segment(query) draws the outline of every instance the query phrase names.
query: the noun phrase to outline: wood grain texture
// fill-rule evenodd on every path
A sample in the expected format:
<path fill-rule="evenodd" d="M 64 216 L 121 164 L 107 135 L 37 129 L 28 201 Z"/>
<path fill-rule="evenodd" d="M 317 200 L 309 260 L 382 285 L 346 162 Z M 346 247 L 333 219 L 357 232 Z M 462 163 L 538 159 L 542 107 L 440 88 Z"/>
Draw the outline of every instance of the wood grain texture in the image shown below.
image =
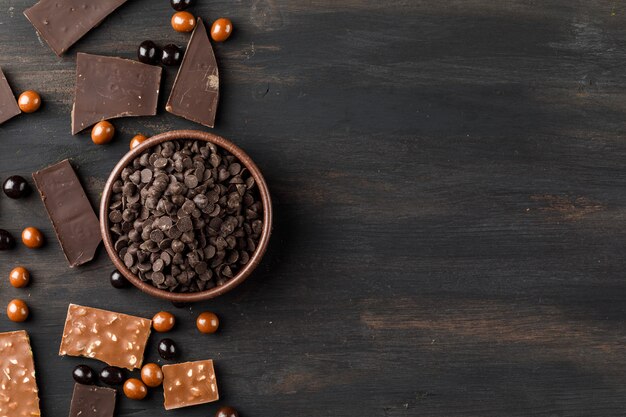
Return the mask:
<path fill-rule="evenodd" d="M 180 325 L 172 336 L 179 343 L 185 360 L 214 358 L 222 401 L 240 408 L 242 416 L 509 416 L 622 416 L 626 407 L 626 326 L 623 249 L 626 244 L 625 140 L 626 86 L 626 29 L 624 4 L 611 0 L 446 0 L 308 0 L 199 0 L 193 11 L 208 21 L 221 16 L 231 17 L 236 28 L 231 40 L 215 47 L 221 75 L 221 102 L 214 131 L 244 148 L 262 168 L 274 197 L 276 225 L 268 254 L 256 274 L 231 294 L 176 312 Z M 168 28 L 171 11 L 166 0 L 133 0 L 124 5 L 60 59 L 40 41 L 21 12 L 35 0 L 0 0 L 0 63 L 15 91 L 37 89 L 45 101 L 39 113 L 17 117 L 0 128 L 0 175 L 28 174 L 67 157 L 72 159 L 95 205 L 107 176 L 135 133 L 154 134 L 171 129 L 200 127 L 163 111 L 167 94 L 163 94 L 158 117 L 116 120 L 119 136 L 109 147 L 92 146 L 87 133 L 72 138 L 69 127 L 76 51 L 132 58 L 141 40 L 185 44 L 187 37 Z M 0 277 L 18 263 L 32 269 L 33 284 L 22 292 L 0 280 L 0 306 L 19 295 L 32 306 L 32 320 L 20 327 L 0 318 L 0 331 L 25 328 L 32 336 L 45 416 L 63 417 L 69 409 L 72 367 L 83 360 L 56 356 L 69 301 L 148 317 L 172 306 L 134 291 L 116 291 L 106 282 L 112 265 L 101 250 L 96 261 L 76 270 L 68 269 L 39 199 L 34 195 L 24 202 L 0 197 L 0 226 L 17 234 L 28 224 L 41 227 L 50 241 L 43 250 L 1 253 Z M 158 390 L 145 402 L 120 401 L 118 416 L 148 417 L 165 416 Z M 194 315 L 205 309 L 215 310 L 223 320 L 220 334 L 201 338 L 194 330 Z M 193 417 L 212 415 L 217 404 L 166 414 Z M 169 92 L 176 70 L 166 70 L 162 92 Z M 157 337 L 153 337 L 148 359 L 156 360 Z"/>

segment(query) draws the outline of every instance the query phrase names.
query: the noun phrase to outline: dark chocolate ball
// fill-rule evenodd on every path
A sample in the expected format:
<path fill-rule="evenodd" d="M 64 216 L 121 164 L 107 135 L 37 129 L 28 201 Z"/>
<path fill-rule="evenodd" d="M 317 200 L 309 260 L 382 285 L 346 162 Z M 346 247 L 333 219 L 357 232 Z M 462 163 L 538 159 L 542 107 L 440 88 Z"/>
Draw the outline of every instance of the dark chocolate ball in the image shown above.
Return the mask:
<path fill-rule="evenodd" d="M 215 417 L 238 417 L 239 415 L 237 411 L 237 410 L 232 407 L 228 406 L 225 406 L 218 409 L 215 415 Z"/>
<path fill-rule="evenodd" d="M 0 250 L 7 250 L 11 249 L 15 247 L 15 240 L 11 233 L 3 229 L 0 229 Z"/>
<path fill-rule="evenodd" d="M 110 282 L 113 287 L 120 289 L 126 288 L 130 286 L 130 284 L 128 280 L 116 269 L 111 273 L 110 278 Z"/>
<path fill-rule="evenodd" d="M 74 368 L 73 373 L 73 378 L 77 383 L 87 385 L 91 385 L 95 383 L 95 374 L 93 370 L 89 366 L 85 365 L 79 365 Z"/>
<path fill-rule="evenodd" d="M 173 44 L 168 44 L 163 48 L 161 58 L 161 64 L 170 66 L 177 65 L 181 63 L 183 55 L 181 48 Z"/>
<path fill-rule="evenodd" d="M 7 178 L 3 184 L 3 190 L 5 194 L 9 197 L 13 199 L 17 199 L 25 197 L 29 193 L 30 189 L 28 184 L 26 180 L 21 176 L 15 175 Z"/>
<path fill-rule="evenodd" d="M 160 341 L 158 347 L 158 351 L 160 355 L 163 359 L 169 360 L 174 359 L 177 355 L 177 348 L 175 343 L 171 339 L 165 338 Z"/>
<path fill-rule="evenodd" d="M 192 5 L 193 5 L 194 1 L 192 0 L 170 0 L 170 3 L 173 9 L 177 11 L 181 11 L 186 9 Z"/>
<path fill-rule="evenodd" d="M 114 386 L 117 385 L 121 385 L 124 381 L 124 374 L 121 368 L 112 366 L 104 367 L 100 373 L 100 380 L 106 384 Z"/>
<path fill-rule="evenodd" d="M 139 45 L 138 52 L 138 60 L 144 63 L 154 65 L 158 63 L 161 57 L 161 53 L 159 49 L 155 43 L 149 40 L 146 40 Z"/>

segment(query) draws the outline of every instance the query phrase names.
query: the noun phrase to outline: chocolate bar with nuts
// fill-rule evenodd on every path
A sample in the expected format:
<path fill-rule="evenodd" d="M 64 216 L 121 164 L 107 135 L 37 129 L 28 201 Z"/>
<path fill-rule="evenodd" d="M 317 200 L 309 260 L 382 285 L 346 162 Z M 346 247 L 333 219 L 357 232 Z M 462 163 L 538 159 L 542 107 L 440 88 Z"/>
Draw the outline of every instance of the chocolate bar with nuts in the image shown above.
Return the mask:
<path fill-rule="evenodd" d="M 151 320 L 119 313 L 93 308 L 70 304 L 63 333 L 59 355 L 80 356 L 96 359 L 111 365 L 131 370 L 141 368 L 145 349 L 151 329 Z"/>
<path fill-rule="evenodd" d="M 170 365 L 163 365 L 162 370 L 164 375 L 163 388 L 165 409 L 168 410 L 197 405 L 219 400 L 216 378 L 212 360 L 202 360 L 204 361 L 189 362 Z"/>
<path fill-rule="evenodd" d="M 34 362 L 29 337 L 26 331 L 13 331 L 15 332 L 0 333 L 0 416 L 21 417 L 31 417 L 40 416 L 38 389 L 36 384 Z"/>

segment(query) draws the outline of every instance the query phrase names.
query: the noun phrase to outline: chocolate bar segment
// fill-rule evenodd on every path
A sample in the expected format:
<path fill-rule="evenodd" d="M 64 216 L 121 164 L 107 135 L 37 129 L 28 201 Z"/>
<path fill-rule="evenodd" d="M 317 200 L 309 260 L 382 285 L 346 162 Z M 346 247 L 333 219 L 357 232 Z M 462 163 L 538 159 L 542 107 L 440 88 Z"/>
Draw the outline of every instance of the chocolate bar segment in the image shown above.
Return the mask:
<path fill-rule="evenodd" d="M 204 360 L 202 361 L 191 362 L 169 365 L 164 365 L 162 369 L 164 376 L 163 386 L 164 396 L 164 405 L 166 410 L 174 409 L 202 404 L 219 400 L 217 383 L 212 360 Z"/>
<path fill-rule="evenodd" d="M 60 56 L 70 47 L 88 32 L 97 25 L 116 9 L 128 0 L 42 0 L 25 11 L 24 14 L 41 36 L 55 53 Z"/>
<path fill-rule="evenodd" d="M 145 349 L 151 328 L 151 320 L 119 313 L 71 304 L 70 303 L 60 348 L 59 355 L 80 356 L 96 359 L 111 365 L 132 370 L 141 367 Z"/>
<path fill-rule="evenodd" d="M 116 391 L 113 389 L 89 385 L 75 384 L 71 404 L 69 417 L 114 417 L 116 398 Z"/>
<path fill-rule="evenodd" d="M 219 97 L 219 73 L 214 53 L 204 25 L 201 19 L 197 19 L 197 24 L 188 44 L 185 54 L 173 86 L 170 96 L 166 105 L 166 111 L 209 127 L 214 127 Z"/>
<path fill-rule="evenodd" d="M 18 104 L 5 76 L 0 68 L 0 124 L 1 124 L 21 113 Z"/>
<path fill-rule="evenodd" d="M 156 113 L 162 71 L 161 67 L 141 63 L 137 61 L 114 57 L 77 53 L 75 100 L 72 113 L 72 134 L 76 134 L 96 123 L 103 120 L 131 116 L 142 116 L 155 115 Z"/>
<path fill-rule="evenodd" d="M 26 331 L 15 331 L 0 334 L 0 417 L 31 417 L 40 416 L 38 390 L 36 382 L 34 362 L 29 337 Z"/>
<path fill-rule="evenodd" d="M 67 159 L 37 172 L 32 175 L 56 234 L 70 267 L 74 267 L 85 263 L 93 259 L 96 250 L 101 240 L 101 236 L 98 219 L 71 165 Z"/>

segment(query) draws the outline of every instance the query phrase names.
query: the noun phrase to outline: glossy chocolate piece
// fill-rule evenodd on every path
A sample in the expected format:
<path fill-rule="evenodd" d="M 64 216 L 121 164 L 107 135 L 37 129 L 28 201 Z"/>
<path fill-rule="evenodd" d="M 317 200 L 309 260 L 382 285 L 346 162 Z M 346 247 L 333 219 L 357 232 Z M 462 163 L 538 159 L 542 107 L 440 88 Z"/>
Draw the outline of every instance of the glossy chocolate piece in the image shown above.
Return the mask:
<path fill-rule="evenodd" d="M 75 101 L 72 112 L 72 134 L 76 134 L 100 121 L 122 117 L 155 115 L 160 87 L 162 68 L 127 59 L 81 53 L 77 53 Z"/>
<path fill-rule="evenodd" d="M 24 331 L 17 331 L 13 332 L 0 333 L 0 389 L 0 416 L 21 417 L 29 417 L 40 416 L 38 389 L 36 384 L 34 362 L 28 334 Z"/>
<path fill-rule="evenodd" d="M 71 403 L 69 417 L 114 417 L 116 398 L 116 391 L 113 389 L 95 386 L 91 385 L 75 384 Z"/>
<path fill-rule="evenodd" d="M 141 368 L 144 352 L 151 329 L 151 320 L 119 313 L 71 304 L 70 303 L 60 348 L 59 355 L 82 356 L 99 360 L 109 365 L 131 370 Z"/>
<path fill-rule="evenodd" d="M 93 259 L 96 250 L 101 240 L 98 219 L 71 165 L 67 159 L 37 172 L 32 175 L 56 234 L 70 267 L 81 265 Z"/>
<path fill-rule="evenodd" d="M 164 365 L 162 369 L 164 376 L 163 386 L 164 398 L 164 405 L 166 410 L 174 409 L 217 401 L 219 397 L 215 373 L 212 360 L 205 360 L 203 361 L 189 362 L 171 365 Z"/>
<path fill-rule="evenodd" d="M 215 118 L 219 99 L 219 73 L 214 53 L 205 26 L 199 18 L 188 45 L 166 106 L 168 112 L 209 127 L 214 127 Z"/>
<path fill-rule="evenodd" d="M 116 9 L 127 1 L 125 0 L 40 0 L 37 4 L 25 10 L 24 14 L 53 51 L 60 56 L 69 48 Z"/>
<path fill-rule="evenodd" d="M 0 124 L 1 124 L 21 113 L 21 111 L 14 95 L 2 70 L 0 68 Z"/>

